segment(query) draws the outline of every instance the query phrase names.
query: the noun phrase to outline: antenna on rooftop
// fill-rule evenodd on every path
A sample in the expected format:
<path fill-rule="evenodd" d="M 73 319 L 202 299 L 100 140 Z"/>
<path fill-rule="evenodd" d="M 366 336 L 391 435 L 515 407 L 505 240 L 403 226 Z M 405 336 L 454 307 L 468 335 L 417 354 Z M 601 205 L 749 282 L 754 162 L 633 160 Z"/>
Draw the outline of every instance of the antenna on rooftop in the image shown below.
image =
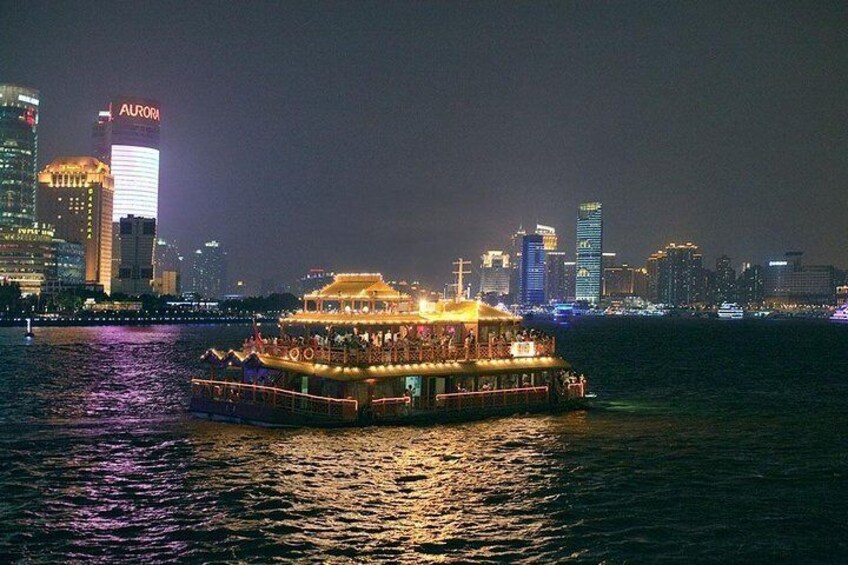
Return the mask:
<path fill-rule="evenodd" d="M 457 269 L 453 271 L 453 274 L 457 276 L 456 283 L 456 295 L 455 299 L 457 302 L 461 301 L 464 295 L 463 277 L 470 274 L 470 270 L 466 271 L 465 268 L 467 265 L 470 269 L 471 261 L 469 260 L 464 260 L 460 257 L 458 260 L 453 262 L 453 264 Z"/>

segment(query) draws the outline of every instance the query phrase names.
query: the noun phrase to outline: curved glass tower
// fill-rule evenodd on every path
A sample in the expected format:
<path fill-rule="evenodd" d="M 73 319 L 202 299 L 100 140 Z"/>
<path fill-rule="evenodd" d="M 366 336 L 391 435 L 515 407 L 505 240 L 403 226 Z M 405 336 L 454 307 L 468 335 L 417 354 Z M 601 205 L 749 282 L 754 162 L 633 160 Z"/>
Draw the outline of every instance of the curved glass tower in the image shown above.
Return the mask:
<path fill-rule="evenodd" d="M 150 99 L 126 97 L 116 97 L 111 102 L 108 110 L 101 111 L 93 130 L 94 154 L 102 161 L 110 165 L 114 181 L 114 196 L 113 221 L 117 222 L 122 218 L 130 215 L 155 219 L 158 215 L 160 114 L 159 102 Z"/>

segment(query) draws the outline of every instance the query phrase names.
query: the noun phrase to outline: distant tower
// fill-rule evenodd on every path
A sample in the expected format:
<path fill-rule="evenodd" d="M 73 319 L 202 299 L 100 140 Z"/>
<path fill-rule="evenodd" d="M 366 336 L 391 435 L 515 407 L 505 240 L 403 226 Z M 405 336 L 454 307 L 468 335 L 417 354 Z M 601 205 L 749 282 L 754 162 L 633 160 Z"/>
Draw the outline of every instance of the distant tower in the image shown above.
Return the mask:
<path fill-rule="evenodd" d="M 113 228 L 112 217 L 113 195 L 113 181 L 108 165 L 92 157 L 63 157 L 54 160 L 38 174 L 38 217 L 40 222 L 55 226 L 55 237 L 84 245 L 85 267 L 85 283 L 100 286 L 106 294 L 111 293 Z"/>
<path fill-rule="evenodd" d="M 483 254 L 481 258 L 480 295 L 492 294 L 502 296 L 509 294 L 510 290 L 510 276 L 511 272 L 510 263 L 510 256 L 502 251 L 498 250 L 491 250 Z"/>
<path fill-rule="evenodd" d="M 735 301 L 737 296 L 736 287 L 736 275 L 732 265 L 731 259 L 727 255 L 723 255 L 716 259 L 715 280 L 715 296 L 716 302 L 731 302 Z"/>
<path fill-rule="evenodd" d="M 681 306 L 694 304 L 702 300 L 702 281 L 703 277 L 702 266 L 702 256 L 697 245 L 688 242 L 684 244 L 670 243 L 657 257 L 658 285 L 657 283 L 658 299 L 660 303 L 675 306 Z"/>
<path fill-rule="evenodd" d="M 579 204 L 577 226 L 576 265 L 576 299 L 594 304 L 599 303 L 601 296 L 603 267 L 602 254 L 603 250 L 602 241 L 603 226 L 602 217 L 602 206 L 600 202 L 588 202 Z"/>
<path fill-rule="evenodd" d="M 556 251 L 558 248 L 558 236 L 554 227 L 538 224 L 537 223 L 535 233 L 543 237 L 543 242 L 545 252 Z"/>
<path fill-rule="evenodd" d="M 17 228 L 30 228 L 36 219 L 36 180 L 38 144 L 37 134 L 39 101 L 39 93 L 35 89 L 8 84 L 0 84 L 0 227 Z"/>
<path fill-rule="evenodd" d="M 545 253 L 543 236 L 536 234 L 528 234 L 523 236 L 522 245 L 520 291 L 520 304 L 525 305 L 539 305 L 545 303 Z"/>
<path fill-rule="evenodd" d="M 113 221 L 117 222 L 122 218 L 129 215 L 154 219 L 158 217 L 159 168 L 160 146 L 160 107 L 157 101 L 143 98 L 115 97 L 106 110 L 100 112 L 92 132 L 93 152 L 97 158 L 110 165 L 115 185 Z"/>
<path fill-rule="evenodd" d="M 204 244 L 203 248 L 196 250 L 192 267 L 192 290 L 205 298 L 212 299 L 218 299 L 223 298 L 227 290 L 227 273 L 226 254 L 218 241 L 209 241 Z"/>

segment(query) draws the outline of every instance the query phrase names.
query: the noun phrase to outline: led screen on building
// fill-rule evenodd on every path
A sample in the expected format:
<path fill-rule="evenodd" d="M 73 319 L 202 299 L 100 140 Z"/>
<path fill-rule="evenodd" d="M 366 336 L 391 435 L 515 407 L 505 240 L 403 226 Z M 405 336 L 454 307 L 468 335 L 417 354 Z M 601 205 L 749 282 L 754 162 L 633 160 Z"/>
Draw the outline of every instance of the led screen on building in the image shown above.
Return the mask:
<path fill-rule="evenodd" d="M 142 217 L 151 218 L 157 218 L 158 202 L 159 164 L 159 150 L 145 147 L 121 145 L 112 145 L 111 161 L 114 180 L 114 192 L 113 221 L 117 222 L 121 218 L 131 214 Z"/>

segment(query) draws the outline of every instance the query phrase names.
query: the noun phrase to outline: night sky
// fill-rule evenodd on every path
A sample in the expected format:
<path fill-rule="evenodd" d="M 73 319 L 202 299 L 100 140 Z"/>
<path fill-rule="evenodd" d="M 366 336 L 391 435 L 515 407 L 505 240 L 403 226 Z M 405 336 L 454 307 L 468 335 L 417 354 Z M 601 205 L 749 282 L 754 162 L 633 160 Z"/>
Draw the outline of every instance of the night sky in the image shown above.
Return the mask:
<path fill-rule="evenodd" d="M 632 263 L 643 263 L 648 254 L 670 241 L 690 240 L 700 245 L 710 266 L 718 254 L 759 263 L 788 249 L 805 250 L 805 261 L 848 267 L 848 4 L 843 2 L 557 3 L 220 3 L 194 6 L 179 2 L 74 3 L 1 0 L 0 7 L 0 81 L 32 86 L 41 90 L 40 167 L 58 155 L 91 153 L 90 126 L 113 93 L 158 98 L 163 109 L 159 233 L 189 251 L 208 239 L 219 239 L 229 252 L 231 277 L 292 279 L 309 267 L 383 272 L 390 277 L 415 277 L 437 285 L 449 278 L 451 260 L 459 255 L 476 259 L 484 249 L 502 247 L 519 224 L 546 223 L 558 228 L 562 248 L 573 254 L 577 203 L 597 199 L 605 205 L 605 249 Z"/>

